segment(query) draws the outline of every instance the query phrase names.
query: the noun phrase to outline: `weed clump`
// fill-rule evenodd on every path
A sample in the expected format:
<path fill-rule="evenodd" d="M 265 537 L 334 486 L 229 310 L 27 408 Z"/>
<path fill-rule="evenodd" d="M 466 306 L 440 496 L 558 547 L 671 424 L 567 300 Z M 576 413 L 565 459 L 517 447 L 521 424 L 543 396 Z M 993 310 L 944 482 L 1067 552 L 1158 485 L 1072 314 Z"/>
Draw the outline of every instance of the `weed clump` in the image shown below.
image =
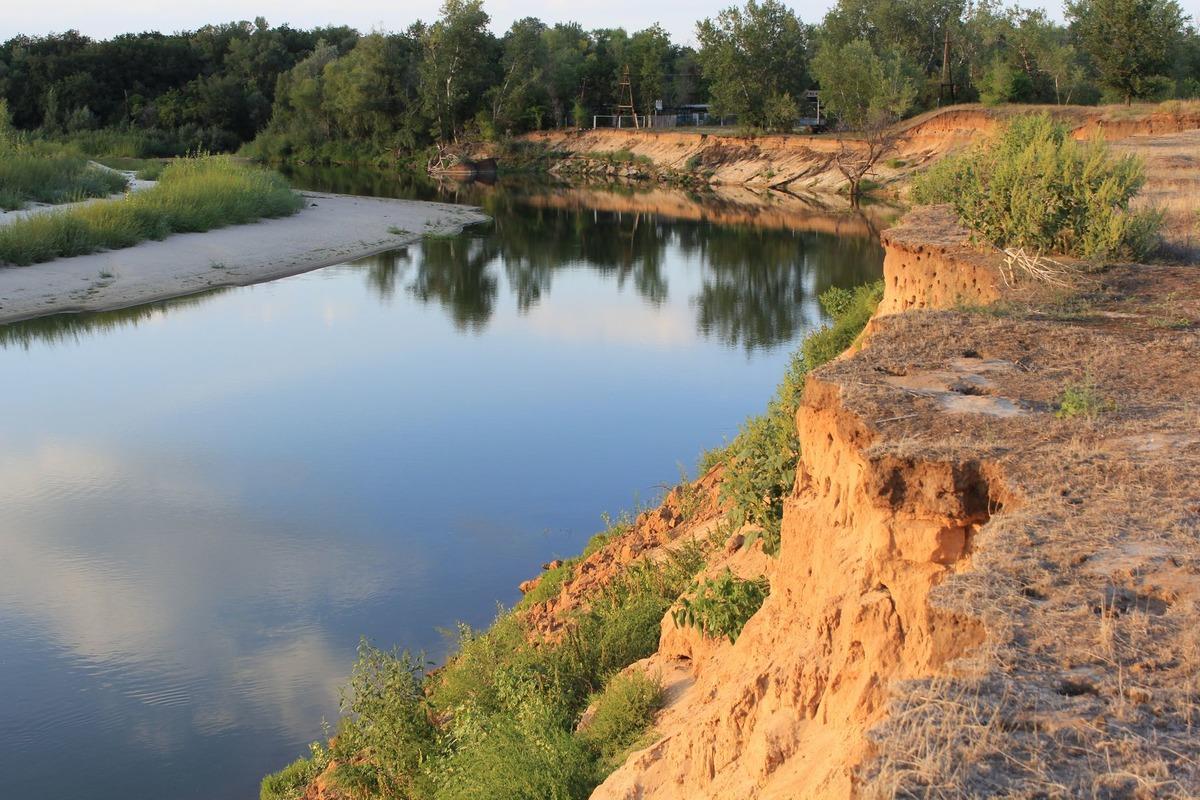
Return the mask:
<path fill-rule="evenodd" d="M 1141 259 L 1155 247 L 1162 218 L 1157 211 L 1133 212 L 1128 206 L 1145 181 L 1142 163 L 1134 156 L 1114 157 L 1102 141 L 1077 142 L 1066 127 L 1044 114 L 1015 117 L 998 135 L 958 155 L 944 158 L 915 180 L 911 197 L 919 203 L 952 203 L 963 223 L 987 242 L 1000 248 L 1025 248 L 1040 253 L 1059 253 L 1096 261 L 1121 258 Z"/>
<path fill-rule="evenodd" d="M 737 578 L 728 568 L 716 578 L 708 579 L 696 586 L 692 597 L 682 597 L 672 615 L 676 626 L 698 628 L 707 636 L 714 638 L 726 637 L 731 643 L 736 641 L 746 623 L 761 606 L 769 593 L 769 582 L 764 578 L 748 580 Z"/>
<path fill-rule="evenodd" d="M 1061 419 L 1069 419 L 1078 418 L 1093 419 L 1104 413 L 1117 410 L 1115 402 L 1103 396 L 1094 382 L 1089 379 L 1082 382 L 1069 385 L 1064 391 L 1059 400 L 1056 416 Z"/>

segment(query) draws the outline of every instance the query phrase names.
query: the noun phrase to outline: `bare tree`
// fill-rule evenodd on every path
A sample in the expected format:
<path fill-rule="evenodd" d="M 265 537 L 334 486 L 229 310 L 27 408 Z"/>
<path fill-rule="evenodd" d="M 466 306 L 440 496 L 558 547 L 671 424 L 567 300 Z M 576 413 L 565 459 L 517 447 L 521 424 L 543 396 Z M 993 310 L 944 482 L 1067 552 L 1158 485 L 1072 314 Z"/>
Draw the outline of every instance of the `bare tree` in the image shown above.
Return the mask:
<path fill-rule="evenodd" d="M 885 156 L 894 150 L 898 138 L 894 128 L 895 118 L 890 114 L 877 113 L 872 115 L 862 130 L 862 139 L 842 140 L 838 151 L 834 156 L 834 162 L 848 182 L 851 202 L 857 204 L 861 191 L 861 184 L 865 177 L 873 173 L 876 164 Z"/>

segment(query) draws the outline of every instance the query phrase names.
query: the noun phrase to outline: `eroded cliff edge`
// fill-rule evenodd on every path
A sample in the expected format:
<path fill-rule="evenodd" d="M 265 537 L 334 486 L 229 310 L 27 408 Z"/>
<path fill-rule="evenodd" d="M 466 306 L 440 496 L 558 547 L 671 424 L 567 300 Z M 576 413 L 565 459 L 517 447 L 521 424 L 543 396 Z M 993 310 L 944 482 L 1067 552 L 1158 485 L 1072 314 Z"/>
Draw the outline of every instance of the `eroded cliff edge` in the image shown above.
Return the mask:
<path fill-rule="evenodd" d="M 633 754 L 593 795 L 597 798 L 936 796 L 1192 796 L 1200 786 L 1200 563 L 1200 404 L 1195 403 L 1200 342 L 1200 285 L 1193 266 L 1127 266 L 1084 278 L 1069 291 L 1005 286 L 996 262 L 972 249 L 944 212 L 923 210 L 886 235 L 885 297 L 865 348 L 810 375 L 796 420 L 803 456 L 786 506 L 780 555 L 761 568 L 771 579 L 771 594 L 734 644 L 713 642 L 666 619 L 659 653 L 632 668 L 663 674 L 668 697 L 649 746 Z M 1094 418 L 1061 418 L 1055 413 L 1065 388 L 1087 385 L 1107 410 Z M 989 305 L 988 311 L 933 310 Z M 748 558 L 731 550 L 716 561 Z"/>

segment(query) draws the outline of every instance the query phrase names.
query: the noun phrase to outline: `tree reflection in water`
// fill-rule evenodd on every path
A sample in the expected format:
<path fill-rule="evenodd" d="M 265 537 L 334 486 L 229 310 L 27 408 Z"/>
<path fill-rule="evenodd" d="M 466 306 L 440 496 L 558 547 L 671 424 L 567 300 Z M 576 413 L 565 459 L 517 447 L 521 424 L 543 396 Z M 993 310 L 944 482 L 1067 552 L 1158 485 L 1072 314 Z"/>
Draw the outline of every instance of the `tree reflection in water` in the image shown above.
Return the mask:
<path fill-rule="evenodd" d="M 556 273 L 581 268 L 614 280 L 618 287 L 631 286 L 644 301 L 659 306 L 669 298 L 668 267 L 674 262 L 700 270 L 702 289 L 690 300 L 696 311 L 696 325 L 701 334 L 750 351 L 791 341 L 803 330 L 820 322 L 814 298 L 831 286 L 853 286 L 879 277 L 883 253 L 869 224 L 845 233 L 805 230 L 805 218 L 797 214 L 792 227 L 778 227 L 779 214 L 772 215 L 773 226 L 757 226 L 752 221 L 729 225 L 703 219 L 681 219 L 647 210 L 618 211 L 545 204 L 548 195 L 526 189 L 509 189 L 501 185 L 475 193 L 461 189 L 454 199 L 483 206 L 493 221 L 456 237 L 429 237 L 409 255 L 384 254 L 363 260 L 370 284 L 386 296 L 394 292 L 398 274 L 413 260 L 417 268 L 407 289 L 423 303 L 437 302 L 461 329 L 483 330 L 494 311 L 501 273 L 521 312 L 526 312 L 549 296 Z"/>
<path fill-rule="evenodd" d="M 482 206 L 493 220 L 455 237 L 429 236 L 417 244 L 355 261 L 364 272 L 368 286 L 382 299 L 392 299 L 401 289 L 424 304 L 438 304 L 461 331 L 482 332 L 494 314 L 502 277 L 522 314 L 547 299 L 557 275 L 569 270 L 586 270 L 634 290 L 646 303 L 660 307 L 669 297 L 668 275 L 699 271 L 699 290 L 689 298 L 700 334 L 749 351 L 785 344 L 821 321 L 815 297 L 833 285 L 850 287 L 880 277 L 883 255 L 872 225 L 864 219 L 801 206 L 749 205 L 659 189 L 640 193 L 629 189 L 515 185 L 437 187 L 409 177 L 370 171 L 322 170 L 292 173 L 296 184 L 314 189 L 467 203 Z M 63 315 L 0 327 L 0 346 L 27 346 L 33 341 L 64 341 L 94 330 L 134 324 L 175 308 L 199 304 L 216 292 L 114 312 Z"/>

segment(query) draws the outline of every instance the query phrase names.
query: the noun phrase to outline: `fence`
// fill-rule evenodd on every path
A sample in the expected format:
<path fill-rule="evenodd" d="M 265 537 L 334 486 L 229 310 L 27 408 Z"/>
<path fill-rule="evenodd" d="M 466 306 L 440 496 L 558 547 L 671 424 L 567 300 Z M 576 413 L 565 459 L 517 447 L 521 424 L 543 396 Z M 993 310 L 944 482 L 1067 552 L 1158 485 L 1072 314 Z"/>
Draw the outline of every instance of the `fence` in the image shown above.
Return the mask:
<path fill-rule="evenodd" d="M 599 115 L 593 116 L 593 128 L 609 127 L 614 128 L 669 128 L 695 126 L 724 126 L 737 124 L 737 116 L 719 117 L 702 112 L 698 113 L 640 115 Z"/>

